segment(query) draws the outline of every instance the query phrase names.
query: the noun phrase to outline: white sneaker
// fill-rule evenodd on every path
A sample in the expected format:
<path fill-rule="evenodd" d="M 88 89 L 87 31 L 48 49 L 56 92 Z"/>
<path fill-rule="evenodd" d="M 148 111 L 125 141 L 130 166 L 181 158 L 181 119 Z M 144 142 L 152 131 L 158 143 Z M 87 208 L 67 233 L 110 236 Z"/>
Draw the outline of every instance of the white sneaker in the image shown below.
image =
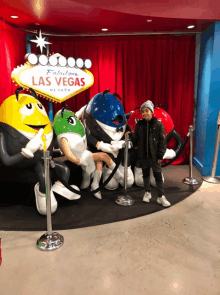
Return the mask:
<path fill-rule="evenodd" d="M 143 198 L 143 201 L 146 202 L 150 202 L 150 200 L 152 197 L 150 192 L 145 192 L 145 194 Z"/>
<path fill-rule="evenodd" d="M 167 207 L 171 205 L 169 201 L 168 201 L 164 195 L 162 197 L 158 197 L 157 199 L 157 203 L 161 204 L 165 207 Z"/>

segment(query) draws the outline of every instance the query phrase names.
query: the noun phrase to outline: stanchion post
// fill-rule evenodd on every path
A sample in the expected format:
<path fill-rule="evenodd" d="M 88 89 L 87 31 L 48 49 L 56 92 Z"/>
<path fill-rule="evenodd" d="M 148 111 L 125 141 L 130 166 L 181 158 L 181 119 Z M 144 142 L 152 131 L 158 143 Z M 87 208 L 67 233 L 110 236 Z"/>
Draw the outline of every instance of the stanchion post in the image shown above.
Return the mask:
<path fill-rule="evenodd" d="M 190 149 L 189 166 L 189 177 L 187 177 L 183 179 L 183 183 L 190 185 L 198 185 L 199 183 L 199 181 L 195 178 L 192 176 L 193 156 L 193 126 L 189 126 L 189 133 L 188 133 L 190 137 Z"/>
<path fill-rule="evenodd" d="M 127 171 L 128 167 L 127 163 L 128 159 L 128 135 L 125 135 L 125 143 L 124 158 L 124 183 L 125 195 L 127 195 Z"/>
<path fill-rule="evenodd" d="M 192 173 L 193 157 L 193 126 L 189 126 L 190 138 L 190 159 L 189 172 L 189 176 L 191 180 L 192 177 Z"/>
<path fill-rule="evenodd" d="M 50 235 L 52 234 L 52 229 L 51 212 L 51 196 L 50 192 L 51 188 L 50 177 L 50 169 L 49 171 L 50 165 L 50 152 L 48 151 L 47 151 L 43 153 L 45 153 L 44 159 L 45 177 L 46 195 L 47 213 L 47 234 Z"/>
<path fill-rule="evenodd" d="M 50 251 L 55 250 L 59 248 L 63 245 L 64 241 L 64 240 L 63 236 L 55 232 L 52 232 L 51 208 L 51 197 L 50 190 L 51 192 L 50 171 L 50 164 L 53 164 L 49 161 L 51 161 L 50 152 L 48 151 L 44 151 L 44 158 L 43 156 L 44 162 L 45 175 L 46 195 L 46 201 L 47 221 L 47 233 L 44 234 L 38 239 L 36 244 L 38 249 L 44 251 Z"/>
<path fill-rule="evenodd" d="M 124 195 L 118 196 L 115 201 L 118 205 L 124 206 L 128 206 L 133 205 L 135 201 L 134 202 L 133 198 L 127 195 L 127 180 L 128 158 L 128 144 L 129 146 L 128 136 L 130 135 L 126 134 L 125 137 L 125 142 L 124 159 L 124 193 L 125 191 Z"/>
<path fill-rule="evenodd" d="M 219 144 L 220 136 L 220 109 L 219 112 L 217 124 L 217 131 L 215 144 L 214 153 L 213 159 L 212 168 L 211 176 L 207 176 L 203 177 L 204 180 L 211 183 L 218 184 L 220 183 L 220 179 L 216 177 L 215 176 L 217 163 L 218 155 Z"/>

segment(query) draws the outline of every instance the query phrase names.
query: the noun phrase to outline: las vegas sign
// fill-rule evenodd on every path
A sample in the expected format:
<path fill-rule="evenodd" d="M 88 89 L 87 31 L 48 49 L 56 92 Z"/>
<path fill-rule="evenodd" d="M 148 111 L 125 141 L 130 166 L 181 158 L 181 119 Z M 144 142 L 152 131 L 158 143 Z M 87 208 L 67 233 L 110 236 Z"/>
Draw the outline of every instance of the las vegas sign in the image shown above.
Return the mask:
<path fill-rule="evenodd" d="M 89 59 L 85 60 L 79 59 L 76 60 L 71 57 L 67 59 L 59 53 L 48 56 L 42 54 L 38 56 L 32 53 L 26 56 L 27 62 L 23 65 L 14 69 L 11 75 L 12 81 L 25 89 L 33 88 L 37 94 L 51 101 L 60 103 L 85 90 L 91 87 L 95 81 L 92 73 L 87 69 L 91 68 L 91 62 Z"/>

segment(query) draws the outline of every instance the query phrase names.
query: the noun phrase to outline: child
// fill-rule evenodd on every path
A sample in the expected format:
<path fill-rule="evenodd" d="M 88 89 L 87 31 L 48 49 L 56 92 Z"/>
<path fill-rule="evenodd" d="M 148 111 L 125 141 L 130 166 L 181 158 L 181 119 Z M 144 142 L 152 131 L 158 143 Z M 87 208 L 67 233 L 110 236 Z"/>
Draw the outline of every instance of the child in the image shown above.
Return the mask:
<path fill-rule="evenodd" d="M 144 184 L 145 190 L 145 194 L 143 198 L 143 202 L 149 202 L 151 198 L 150 179 L 150 168 L 152 168 L 153 172 L 156 182 L 158 194 L 157 202 L 165 207 L 169 206 L 171 205 L 164 195 L 164 186 L 162 178 L 161 162 L 166 151 L 166 137 L 165 130 L 163 124 L 154 117 L 153 118 L 154 108 L 154 104 L 149 100 L 141 105 L 140 110 L 142 115 L 144 119 L 138 121 L 136 125 L 135 132 L 131 132 L 131 140 L 133 144 L 137 146 L 138 156 L 141 162 L 142 166 Z"/>

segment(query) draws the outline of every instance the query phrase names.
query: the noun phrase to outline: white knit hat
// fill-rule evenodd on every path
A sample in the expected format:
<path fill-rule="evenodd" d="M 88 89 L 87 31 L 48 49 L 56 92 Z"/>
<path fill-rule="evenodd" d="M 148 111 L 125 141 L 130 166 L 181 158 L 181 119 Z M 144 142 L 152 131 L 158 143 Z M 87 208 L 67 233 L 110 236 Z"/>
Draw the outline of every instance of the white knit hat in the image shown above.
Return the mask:
<path fill-rule="evenodd" d="M 153 105 L 152 101 L 148 100 L 142 104 L 140 108 L 140 110 L 143 108 L 149 108 L 153 114 L 154 112 L 154 103 Z"/>

